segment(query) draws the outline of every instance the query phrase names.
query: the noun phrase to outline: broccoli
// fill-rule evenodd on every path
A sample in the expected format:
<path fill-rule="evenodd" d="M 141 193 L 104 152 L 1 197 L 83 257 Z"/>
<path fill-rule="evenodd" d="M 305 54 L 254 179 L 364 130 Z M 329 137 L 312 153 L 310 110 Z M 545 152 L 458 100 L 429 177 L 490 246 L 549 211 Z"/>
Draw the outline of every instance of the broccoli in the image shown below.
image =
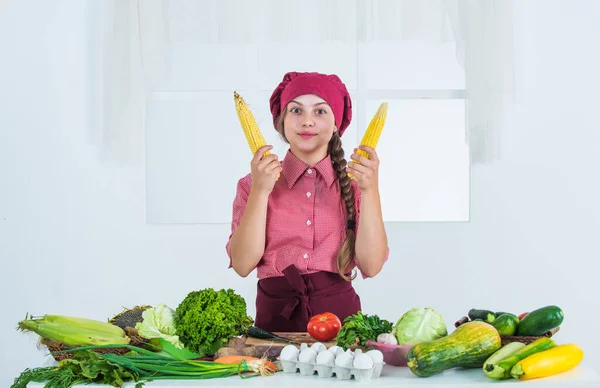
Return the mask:
<path fill-rule="evenodd" d="M 192 351 L 197 352 L 201 357 L 212 356 L 233 337 L 243 334 L 254 323 L 252 318 L 247 313 L 245 300 L 231 289 L 223 289 L 216 291 L 211 288 L 190 292 L 182 302 L 176 308 L 174 321 L 177 334 L 186 347 Z"/>

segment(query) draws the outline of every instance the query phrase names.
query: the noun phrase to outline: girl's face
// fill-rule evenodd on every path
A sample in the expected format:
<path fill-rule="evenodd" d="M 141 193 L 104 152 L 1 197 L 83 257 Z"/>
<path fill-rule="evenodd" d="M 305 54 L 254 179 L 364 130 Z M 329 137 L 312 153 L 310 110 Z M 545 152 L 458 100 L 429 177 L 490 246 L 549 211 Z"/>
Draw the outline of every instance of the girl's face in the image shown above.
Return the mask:
<path fill-rule="evenodd" d="M 327 154 L 327 147 L 335 129 L 336 131 L 333 113 L 329 105 L 322 99 L 315 95 L 309 94 L 296 97 L 287 105 L 284 121 L 284 134 L 290 145 L 291 150 L 297 157 L 304 156 L 314 158 L 318 155 L 322 160 Z"/>

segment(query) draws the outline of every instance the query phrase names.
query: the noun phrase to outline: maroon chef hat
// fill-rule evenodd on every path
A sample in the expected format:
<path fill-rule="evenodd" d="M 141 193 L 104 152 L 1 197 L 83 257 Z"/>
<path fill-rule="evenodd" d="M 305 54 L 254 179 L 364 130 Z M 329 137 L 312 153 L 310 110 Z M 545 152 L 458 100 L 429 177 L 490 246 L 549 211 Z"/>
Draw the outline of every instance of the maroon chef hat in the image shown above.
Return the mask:
<path fill-rule="evenodd" d="M 352 114 L 351 98 L 346 87 L 338 76 L 322 74 L 315 72 L 290 72 L 284 75 L 283 79 L 274 91 L 270 99 L 270 107 L 273 118 L 273 123 L 276 127 L 277 120 L 283 110 L 290 101 L 298 96 L 306 94 L 314 94 L 325 100 L 332 109 L 340 137 L 351 122 Z"/>

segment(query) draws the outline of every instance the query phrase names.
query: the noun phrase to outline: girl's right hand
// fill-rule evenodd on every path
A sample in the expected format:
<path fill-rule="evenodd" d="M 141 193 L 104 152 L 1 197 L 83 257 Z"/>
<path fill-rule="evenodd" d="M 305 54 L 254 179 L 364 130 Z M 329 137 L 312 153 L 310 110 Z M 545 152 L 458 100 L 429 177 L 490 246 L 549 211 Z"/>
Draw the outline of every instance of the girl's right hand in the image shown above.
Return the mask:
<path fill-rule="evenodd" d="M 251 162 L 252 189 L 264 193 L 268 194 L 272 191 L 278 175 L 282 170 L 281 164 L 278 160 L 277 155 L 273 154 L 268 155 L 262 159 L 262 155 L 267 151 L 274 147 L 267 145 L 258 149 Z"/>

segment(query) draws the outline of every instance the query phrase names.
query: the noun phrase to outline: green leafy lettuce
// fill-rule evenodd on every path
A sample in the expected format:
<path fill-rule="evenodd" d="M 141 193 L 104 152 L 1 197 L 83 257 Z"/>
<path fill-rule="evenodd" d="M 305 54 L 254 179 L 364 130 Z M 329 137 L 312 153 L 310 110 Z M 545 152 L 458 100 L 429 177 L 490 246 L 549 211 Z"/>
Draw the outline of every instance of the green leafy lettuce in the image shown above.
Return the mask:
<path fill-rule="evenodd" d="M 253 323 L 253 319 L 247 315 L 247 308 L 245 300 L 231 289 L 223 289 L 216 291 L 211 288 L 190 292 L 175 310 L 175 327 L 180 339 L 188 349 L 199 354 L 204 357 L 213 355 L 233 337 L 243 334 Z"/>

